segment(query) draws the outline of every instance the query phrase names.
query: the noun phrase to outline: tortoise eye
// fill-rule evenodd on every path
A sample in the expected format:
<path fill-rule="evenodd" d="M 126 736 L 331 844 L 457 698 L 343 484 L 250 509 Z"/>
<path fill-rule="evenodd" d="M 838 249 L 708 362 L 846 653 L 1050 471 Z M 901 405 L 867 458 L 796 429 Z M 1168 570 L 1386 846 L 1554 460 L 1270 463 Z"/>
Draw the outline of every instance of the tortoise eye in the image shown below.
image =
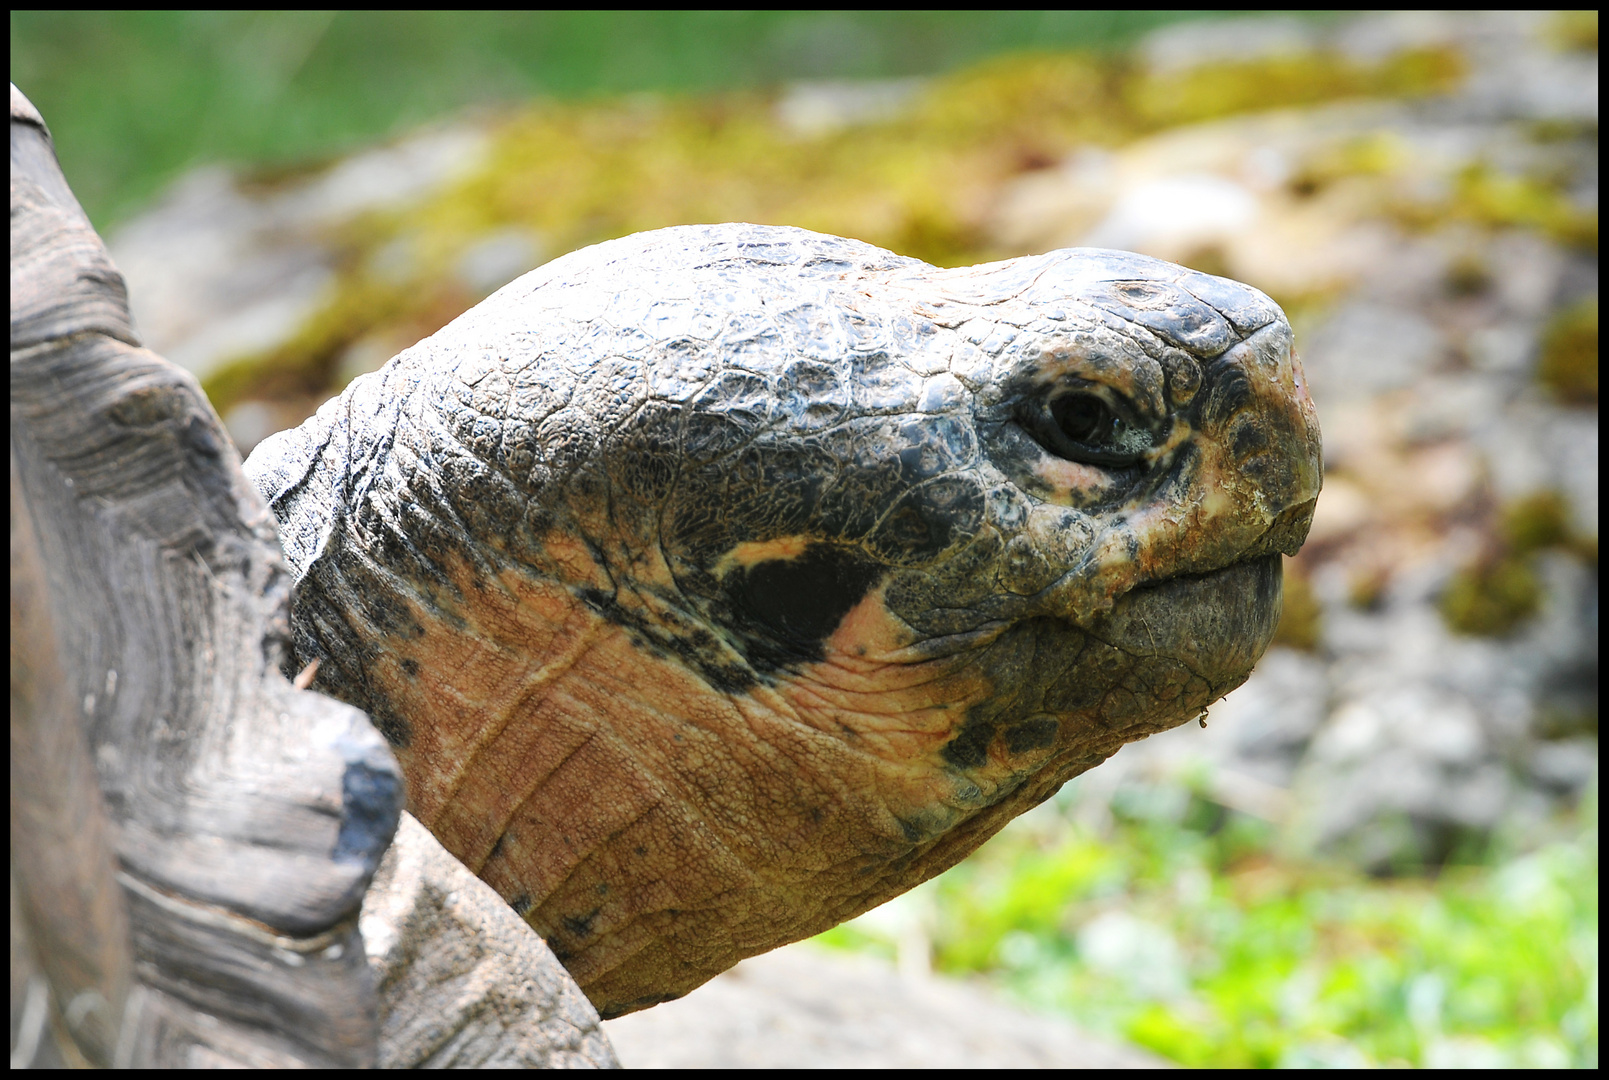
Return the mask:
<path fill-rule="evenodd" d="M 1074 442 L 1097 445 L 1106 440 L 1121 422 L 1099 398 L 1085 394 L 1066 394 L 1051 403 L 1051 415 L 1060 431 Z"/>
<path fill-rule="evenodd" d="M 1065 459 L 1091 464 L 1121 466 L 1135 464 L 1152 445 L 1151 433 L 1125 419 L 1102 397 L 1089 392 L 1074 391 L 1061 394 L 1040 405 L 1029 418 L 1028 429 L 1046 450 Z"/>

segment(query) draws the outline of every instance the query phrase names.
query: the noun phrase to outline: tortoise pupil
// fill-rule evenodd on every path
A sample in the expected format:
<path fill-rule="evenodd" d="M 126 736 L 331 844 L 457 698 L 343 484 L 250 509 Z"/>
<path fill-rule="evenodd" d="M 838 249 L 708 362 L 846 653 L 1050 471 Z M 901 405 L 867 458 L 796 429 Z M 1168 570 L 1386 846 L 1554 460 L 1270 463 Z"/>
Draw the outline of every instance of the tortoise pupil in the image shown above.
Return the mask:
<path fill-rule="evenodd" d="M 1051 411 L 1056 424 L 1067 437 L 1077 442 L 1088 444 L 1097 441 L 1097 436 L 1111 429 L 1113 417 L 1104 403 L 1096 397 L 1084 394 L 1075 394 L 1062 397 L 1052 404 Z"/>

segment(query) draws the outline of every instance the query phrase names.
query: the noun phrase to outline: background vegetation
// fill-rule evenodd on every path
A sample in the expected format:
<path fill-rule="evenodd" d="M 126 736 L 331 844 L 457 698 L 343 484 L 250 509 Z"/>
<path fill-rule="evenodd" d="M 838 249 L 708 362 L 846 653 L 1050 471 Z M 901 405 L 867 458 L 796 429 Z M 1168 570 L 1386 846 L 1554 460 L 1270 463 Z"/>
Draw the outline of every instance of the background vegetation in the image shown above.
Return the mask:
<path fill-rule="evenodd" d="M 1025 48 L 1110 50 L 1129 44 L 1149 29 L 1182 19 L 1234 14 L 1214 11 L 973 11 L 969 12 L 641 11 L 468 12 L 464 11 L 255 12 L 251 11 L 12 11 L 11 76 L 51 122 L 64 168 L 97 228 L 104 230 L 139 206 L 177 173 L 204 160 L 274 164 L 334 154 L 465 107 L 549 96 L 568 99 L 646 91 L 680 93 L 768 85 L 794 79 L 891 77 L 942 72 L 987 55 Z"/>
<path fill-rule="evenodd" d="M 1186 1065 L 1201 1067 L 1596 1067 L 1598 1051 L 1598 860 L 1595 793 L 1545 841 L 1500 837 L 1485 850 L 1463 852 L 1448 866 L 1374 879 L 1340 862 L 1317 862 L 1283 852 L 1271 825 L 1217 805 L 1198 788 L 1121 789 L 1107 822 L 1080 822 L 1078 779 L 1051 803 L 1021 819 L 964 863 L 879 912 L 826 932 L 824 944 L 896 956 L 901 948 L 930 948 L 934 967 L 949 974 L 981 976 L 1027 1004 L 1072 1017 L 1086 1028 L 1129 1040 Z"/>

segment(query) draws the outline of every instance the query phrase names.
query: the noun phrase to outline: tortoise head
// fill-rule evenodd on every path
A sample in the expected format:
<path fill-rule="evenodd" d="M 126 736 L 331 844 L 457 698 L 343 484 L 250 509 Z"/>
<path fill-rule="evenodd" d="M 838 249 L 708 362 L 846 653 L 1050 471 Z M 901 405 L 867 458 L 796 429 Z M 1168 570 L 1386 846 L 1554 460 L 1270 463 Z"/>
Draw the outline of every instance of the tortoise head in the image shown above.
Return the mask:
<path fill-rule="evenodd" d="M 606 1017 L 677 997 L 743 958 L 849 919 L 952 865 L 1013 818 L 1130 741 L 1182 724 L 1246 679 L 1279 618 L 1280 556 L 1304 541 L 1321 476 L 1318 426 L 1282 312 L 1255 289 L 1133 254 L 1083 249 L 946 271 L 855 242 L 786 228 L 735 225 L 670 228 L 578 251 L 524 277 L 350 389 L 301 428 L 264 442 L 247 466 L 277 513 L 296 584 L 291 668 L 321 657 L 318 686 L 369 710 L 399 753 L 415 814 L 544 936 Z"/>

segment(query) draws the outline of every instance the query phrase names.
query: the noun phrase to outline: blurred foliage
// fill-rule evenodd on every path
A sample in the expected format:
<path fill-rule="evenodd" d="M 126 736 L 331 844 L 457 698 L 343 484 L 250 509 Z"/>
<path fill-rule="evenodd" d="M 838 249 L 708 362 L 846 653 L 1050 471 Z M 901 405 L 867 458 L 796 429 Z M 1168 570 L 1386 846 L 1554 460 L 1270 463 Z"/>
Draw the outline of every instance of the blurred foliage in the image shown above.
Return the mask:
<path fill-rule="evenodd" d="M 1579 833 L 1521 856 L 1499 841 L 1484 865 L 1447 867 L 1437 879 L 1376 880 L 1336 865 L 1315 865 L 1277 854 L 1273 826 L 1228 810 L 1186 790 L 1153 789 L 1117 797 L 1109 831 L 1069 823 L 1054 803 L 1013 826 L 974 857 L 930 884 L 933 963 L 947 974 L 980 973 L 1027 1004 L 1073 1016 L 1087 1029 L 1128 1038 L 1182 1064 L 1201 1067 L 1338 1066 L 1597 1066 L 1597 896 L 1596 795 L 1584 799 L 1576 822 L 1556 824 Z M 826 945 L 890 953 L 894 942 L 865 918 L 834 929 L 818 939 Z"/>
<path fill-rule="evenodd" d="M 1487 293 L 1494 283 L 1492 271 L 1485 258 L 1474 252 L 1463 252 L 1453 259 L 1446 272 L 1445 283 L 1449 295 L 1459 298 L 1475 297 Z"/>
<path fill-rule="evenodd" d="M 51 122 L 66 173 L 97 227 L 104 231 L 185 168 L 204 161 L 284 162 L 336 154 L 471 105 L 653 91 L 680 93 L 763 86 L 796 79 L 889 77 L 943 72 L 991 54 L 1025 48 L 1117 49 L 1158 25 L 1233 13 L 1212 11 L 782 11 L 778 10 L 652 11 L 37 11 L 11 12 L 11 76 Z"/>
<path fill-rule="evenodd" d="M 1587 251 L 1596 252 L 1598 241 L 1598 216 L 1596 208 L 1578 206 L 1564 185 L 1554 178 L 1516 176 L 1500 172 L 1483 163 L 1473 163 L 1459 172 L 1449 216 L 1469 220 L 1487 227 L 1538 227 L 1558 242 Z"/>
<path fill-rule="evenodd" d="M 1483 636 L 1502 636 L 1514 630 L 1539 609 L 1542 597 L 1541 582 L 1527 559 L 1510 551 L 1496 557 L 1480 560 L 1459 570 L 1444 589 L 1439 600 L 1440 609 L 1448 627 L 1460 633 Z"/>
<path fill-rule="evenodd" d="M 1568 173 L 1520 175 L 1498 169 L 1483 161 L 1473 161 L 1459 170 L 1445 191 L 1440 184 L 1398 186 L 1383 209 L 1406 228 L 1424 231 L 1438 230 L 1450 222 L 1466 222 L 1487 229 L 1520 228 L 1537 230 L 1557 242 L 1595 255 L 1598 244 L 1598 208 L 1579 204 Z M 1393 160 L 1388 156 L 1395 137 L 1384 132 L 1363 142 L 1376 150 L 1375 154 L 1359 153 L 1353 161 L 1333 155 L 1328 172 L 1320 171 L 1317 178 L 1305 171 L 1297 177 L 1297 194 L 1311 194 L 1318 184 L 1348 176 L 1379 176 L 1392 174 L 1398 163 L 1409 159 L 1406 151 Z M 1543 143 L 1582 138 L 1584 133 L 1575 125 L 1538 123 L 1530 127 L 1531 138 Z"/>
<path fill-rule="evenodd" d="M 1137 116 L 1160 126 L 1197 122 L 1255 110 L 1305 106 L 1357 96 L 1409 97 L 1442 92 L 1458 86 L 1466 72 L 1462 56 L 1454 50 L 1440 48 L 1407 49 L 1370 64 L 1335 53 L 1301 53 L 1198 66 L 1176 73 L 1160 72 L 1129 84 L 1128 102 Z"/>
<path fill-rule="evenodd" d="M 1550 547 L 1565 546 L 1570 543 L 1571 535 L 1568 501 L 1557 491 L 1545 490 L 1514 501 L 1503 508 L 1501 519 L 1502 536 L 1516 555 L 1527 555 Z"/>
<path fill-rule="evenodd" d="M 1386 591 L 1391 582 L 1391 572 L 1388 566 L 1376 564 L 1355 567 L 1349 576 L 1348 582 L 1347 599 L 1350 606 L 1361 611 L 1374 611 L 1381 607 L 1386 596 Z"/>
<path fill-rule="evenodd" d="M 847 235 L 940 265 L 958 265 L 1004 254 L 982 247 L 981 220 L 996 185 L 1014 175 L 1055 164 L 1080 145 L 1118 145 L 1145 133 L 1213 116 L 1364 94 L 1389 96 L 1443 89 L 1444 82 L 1414 83 L 1397 77 L 1395 56 L 1369 66 L 1350 66 L 1347 80 L 1331 79 L 1324 63 L 1291 66 L 1286 57 L 1208 65 L 1189 73 L 1255 89 L 1255 93 L 1204 99 L 1151 89 L 1179 78 L 1138 69 L 1127 58 L 1025 53 L 988 61 L 931 83 L 898 117 L 811 136 L 790 132 L 776 121 L 770 94 L 735 94 L 695 100 L 642 100 L 529 110 L 502 132 L 499 159 L 460 194 L 460 207 L 439 204 L 449 229 L 459 234 L 513 221 L 537 228 L 558 252 L 641 230 L 679 223 L 736 220 L 789 224 Z M 1309 70 L 1310 82 L 1299 82 L 1295 70 Z"/>
<path fill-rule="evenodd" d="M 1408 149 L 1395 132 L 1379 131 L 1353 137 L 1332 145 L 1325 145 L 1294 172 L 1288 183 L 1292 193 L 1302 197 L 1313 196 L 1340 180 L 1358 176 L 1371 177 L 1386 176 L 1398 169 L 1408 156 Z"/>
<path fill-rule="evenodd" d="M 1596 406 L 1598 400 L 1599 339 L 1598 316 L 1598 299 L 1594 296 L 1580 301 L 1556 313 L 1544 331 L 1537 371 L 1537 379 L 1565 403 Z"/>
<path fill-rule="evenodd" d="M 1575 535 L 1571 527 L 1569 503 L 1560 492 L 1545 490 L 1516 500 L 1502 507 L 1498 515 L 1495 542 L 1487 551 L 1454 574 L 1438 600 L 1444 620 L 1452 630 L 1471 635 L 1498 636 L 1509 633 L 1538 611 L 1544 590 L 1535 569 L 1535 554 L 1546 549 L 1564 549 L 1591 565 L 1596 565 L 1596 541 Z"/>
<path fill-rule="evenodd" d="M 1562 51 L 1596 53 L 1598 49 L 1599 12 L 1595 10 L 1568 10 L 1555 13 L 1548 26 L 1548 34 Z"/>

